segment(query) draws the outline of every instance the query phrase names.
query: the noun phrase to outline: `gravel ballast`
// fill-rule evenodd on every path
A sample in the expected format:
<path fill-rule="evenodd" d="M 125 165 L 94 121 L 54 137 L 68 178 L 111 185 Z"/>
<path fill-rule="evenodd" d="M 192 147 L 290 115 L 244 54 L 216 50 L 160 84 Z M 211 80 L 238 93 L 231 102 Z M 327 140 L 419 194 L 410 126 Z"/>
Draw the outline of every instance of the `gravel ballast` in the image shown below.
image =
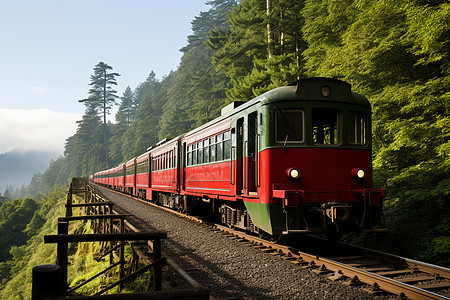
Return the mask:
<path fill-rule="evenodd" d="M 375 297 L 360 288 L 350 287 L 341 283 L 331 281 L 322 275 L 318 275 L 280 258 L 263 252 L 223 236 L 219 233 L 213 231 L 204 226 L 143 203 L 101 188 L 102 193 L 111 201 L 116 203 L 114 209 L 119 212 L 134 215 L 126 219 L 141 230 L 161 230 L 167 232 L 168 238 L 162 241 L 162 249 L 166 254 L 179 263 L 188 274 L 204 286 L 210 289 L 212 296 L 222 299 L 381 299 L 385 297 Z"/>

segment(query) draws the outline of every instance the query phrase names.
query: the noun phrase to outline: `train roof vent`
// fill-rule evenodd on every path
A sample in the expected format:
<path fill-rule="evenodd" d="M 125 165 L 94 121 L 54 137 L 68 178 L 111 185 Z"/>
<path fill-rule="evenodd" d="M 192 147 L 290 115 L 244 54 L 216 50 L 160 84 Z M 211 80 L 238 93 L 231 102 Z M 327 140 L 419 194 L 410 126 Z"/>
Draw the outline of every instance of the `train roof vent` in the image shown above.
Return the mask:
<path fill-rule="evenodd" d="M 241 105 L 245 103 L 245 101 L 235 101 L 226 106 L 221 109 L 221 116 L 223 116 L 229 113 Z"/>

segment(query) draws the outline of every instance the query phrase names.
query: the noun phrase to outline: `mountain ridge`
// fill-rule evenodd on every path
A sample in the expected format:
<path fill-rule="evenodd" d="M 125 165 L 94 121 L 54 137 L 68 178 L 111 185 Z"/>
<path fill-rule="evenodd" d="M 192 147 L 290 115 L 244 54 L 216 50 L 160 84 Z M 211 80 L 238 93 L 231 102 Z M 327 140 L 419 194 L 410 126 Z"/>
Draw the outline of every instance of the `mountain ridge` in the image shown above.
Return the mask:
<path fill-rule="evenodd" d="M 11 186 L 15 189 L 21 188 L 22 185 L 28 186 L 34 174 L 43 173 L 49 166 L 50 161 L 56 158 L 62 154 L 57 152 L 35 151 L 22 151 L 15 150 L 0 154 L 0 193 L 4 193 L 5 189 L 9 186 Z"/>

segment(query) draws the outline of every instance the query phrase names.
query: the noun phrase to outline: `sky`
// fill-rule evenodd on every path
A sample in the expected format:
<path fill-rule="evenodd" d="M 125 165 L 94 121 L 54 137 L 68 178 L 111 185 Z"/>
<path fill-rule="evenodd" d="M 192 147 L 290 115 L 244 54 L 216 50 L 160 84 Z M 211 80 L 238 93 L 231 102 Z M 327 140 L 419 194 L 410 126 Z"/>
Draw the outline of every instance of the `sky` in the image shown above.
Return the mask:
<path fill-rule="evenodd" d="M 48 0 L 0 0 L 0 152 L 34 150 L 63 152 L 65 139 L 75 133 L 77 125 L 75 121 L 80 120 L 85 110 L 85 106 L 77 101 L 86 98 L 89 87 L 90 77 L 96 64 L 102 61 L 113 67 L 113 71 L 122 75 L 116 78 L 118 85 L 114 87 L 120 97 L 128 85 L 134 90 L 153 70 L 159 80 L 178 68 L 182 53 L 178 50 L 187 44 L 187 36 L 192 33 L 190 22 L 203 11 L 208 11 L 210 7 L 204 3 L 208 0 Z"/>

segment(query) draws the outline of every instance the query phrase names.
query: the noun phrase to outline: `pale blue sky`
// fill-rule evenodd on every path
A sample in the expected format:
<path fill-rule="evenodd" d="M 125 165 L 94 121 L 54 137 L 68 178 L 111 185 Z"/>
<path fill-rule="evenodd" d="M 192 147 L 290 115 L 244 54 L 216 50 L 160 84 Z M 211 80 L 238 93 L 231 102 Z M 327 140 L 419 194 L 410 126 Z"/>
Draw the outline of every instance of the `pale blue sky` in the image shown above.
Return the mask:
<path fill-rule="evenodd" d="M 153 69 L 159 79 L 178 67 L 181 56 L 179 49 L 186 45 L 187 36 L 192 33 L 190 22 L 202 11 L 207 11 L 210 7 L 204 4 L 208 0 L 136 0 L 130 1 L 120 0 L 0 0 L 0 111 L 3 115 L 9 114 L 13 124 L 0 120 L 0 153 L 21 148 L 18 141 L 10 142 L 2 133 L 7 132 L 10 136 L 13 129 L 24 125 L 20 122 L 26 116 L 27 120 L 26 124 L 30 124 L 30 110 L 45 109 L 66 115 L 67 123 L 41 124 L 46 128 L 67 126 L 67 133 L 60 133 L 55 138 L 55 144 L 39 145 L 36 131 L 31 145 L 27 148 L 53 148 L 62 150 L 65 138 L 75 133 L 74 120 L 78 120 L 84 112 L 84 106 L 76 101 L 86 97 L 93 68 L 100 60 L 114 67 L 113 71 L 122 74 L 117 79 L 118 84 L 116 88 L 120 97 L 128 85 L 133 89 L 146 78 Z M 49 134 L 48 129 L 41 134 Z"/>

